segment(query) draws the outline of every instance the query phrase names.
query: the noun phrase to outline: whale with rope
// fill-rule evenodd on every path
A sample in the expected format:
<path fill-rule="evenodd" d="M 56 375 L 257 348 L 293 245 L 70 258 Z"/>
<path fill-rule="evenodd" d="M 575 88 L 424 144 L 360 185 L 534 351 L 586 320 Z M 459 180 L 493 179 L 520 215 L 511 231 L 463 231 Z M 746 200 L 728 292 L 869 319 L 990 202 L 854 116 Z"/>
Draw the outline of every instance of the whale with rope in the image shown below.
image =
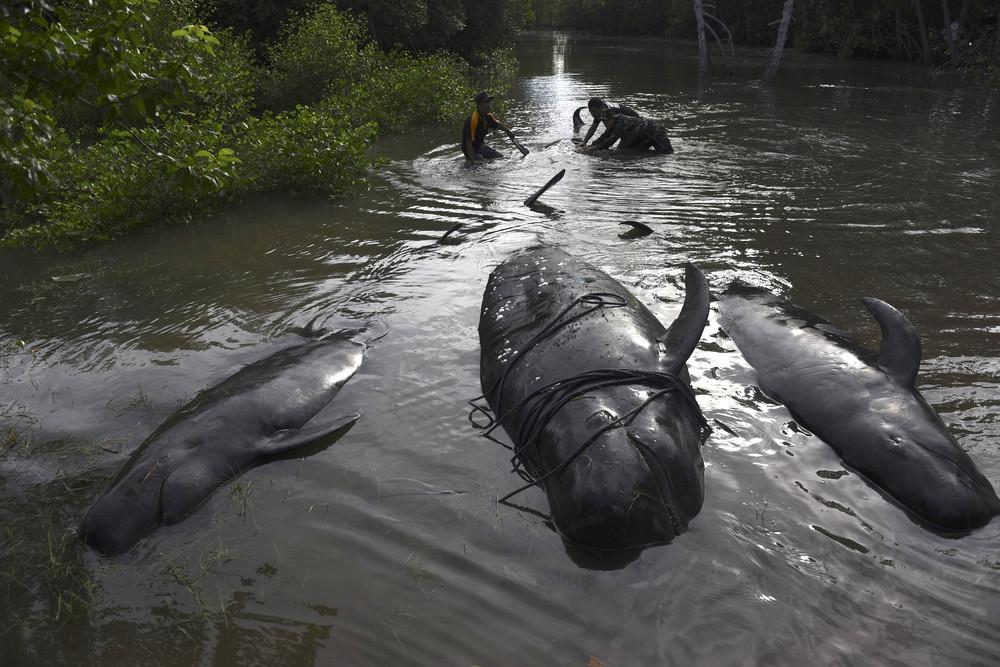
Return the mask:
<path fill-rule="evenodd" d="M 549 501 L 552 523 L 568 545 L 595 550 L 634 550 L 668 542 L 684 531 L 703 506 L 703 463 L 700 450 L 709 430 L 691 389 L 686 364 L 707 322 L 709 294 L 706 280 L 698 268 L 688 263 L 685 273 L 686 296 L 679 315 L 668 329 L 622 285 L 602 271 L 559 250 L 542 246 L 510 257 L 491 273 L 484 296 L 479 327 L 481 347 L 481 380 L 487 405 L 478 408 L 490 416 L 489 432 L 502 426 L 512 441 L 514 467 L 527 483 L 504 500 L 533 485 L 542 487 Z"/>
<path fill-rule="evenodd" d="M 832 447 L 846 465 L 903 507 L 921 525 L 940 533 L 963 533 L 987 524 L 1000 510 L 1000 501 L 988 480 L 982 475 L 914 385 L 921 359 L 921 342 L 913 326 L 896 308 L 876 298 L 861 299 L 878 323 L 883 333 L 878 353 L 863 346 L 838 327 L 780 296 L 737 282 L 719 296 L 720 324 L 756 371 L 760 389 L 787 406 L 796 420 Z"/>
<path fill-rule="evenodd" d="M 205 390 L 165 421 L 130 457 L 84 517 L 80 531 L 81 540 L 103 555 L 118 555 L 129 550 L 154 529 L 180 521 L 208 498 L 219 486 L 249 468 L 276 457 L 301 453 L 305 447 L 338 434 L 361 416 L 350 409 L 318 416 L 361 365 L 365 344 L 352 339 L 349 332 L 315 338 L 310 336 L 322 334 L 307 327 L 306 339 L 243 368 L 219 384 Z"/>

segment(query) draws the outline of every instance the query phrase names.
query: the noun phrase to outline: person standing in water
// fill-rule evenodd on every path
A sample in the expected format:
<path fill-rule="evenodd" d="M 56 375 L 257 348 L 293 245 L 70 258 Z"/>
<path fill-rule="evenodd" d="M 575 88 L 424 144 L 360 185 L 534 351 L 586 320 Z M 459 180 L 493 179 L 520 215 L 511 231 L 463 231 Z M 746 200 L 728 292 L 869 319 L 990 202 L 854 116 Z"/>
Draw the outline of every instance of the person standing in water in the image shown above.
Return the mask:
<path fill-rule="evenodd" d="M 475 96 L 476 110 L 465 120 L 462 134 L 461 147 L 468 163 L 502 157 L 503 155 L 485 143 L 486 138 L 490 130 L 498 128 L 507 133 L 511 140 L 515 141 L 511 132 L 491 111 L 491 105 L 493 98 L 486 91 L 481 91 Z"/>

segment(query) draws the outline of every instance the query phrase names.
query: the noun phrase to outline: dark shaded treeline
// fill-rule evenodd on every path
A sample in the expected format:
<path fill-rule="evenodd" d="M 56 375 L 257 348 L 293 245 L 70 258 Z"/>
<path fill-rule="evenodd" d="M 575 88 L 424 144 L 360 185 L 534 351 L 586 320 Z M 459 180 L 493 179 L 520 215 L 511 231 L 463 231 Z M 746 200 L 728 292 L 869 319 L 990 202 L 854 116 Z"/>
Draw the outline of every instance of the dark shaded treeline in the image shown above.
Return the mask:
<path fill-rule="evenodd" d="M 884 58 L 946 66 L 998 69 L 1000 61 L 1000 3 L 991 0 L 796 0 L 788 44 L 801 51 L 827 53 L 843 57 L 854 56 Z M 664 35 L 692 39 L 697 35 L 692 1 L 686 0 L 531 0 L 533 27 L 578 29 L 607 34 Z M 708 25 L 723 41 L 727 40 L 726 28 L 736 43 L 773 47 L 782 10 L 782 0 L 716 0 L 703 4 L 709 16 Z"/>
<path fill-rule="evenodd" d="M 481 61 L 488 52 L 509 45 L 531 15 L 530 0 L 334 0 L 331 4 L 365 19 L 372 38 L 384 49 L 400 48 L 413 52 L 452 51 L 472 62 Z M 216 0 L 212 20 L 218 24 L 250 35 L 251 42 L 260 53 L 262 45 L 279 37 L 290 16 L 322 3 L 316 0 Z"/>

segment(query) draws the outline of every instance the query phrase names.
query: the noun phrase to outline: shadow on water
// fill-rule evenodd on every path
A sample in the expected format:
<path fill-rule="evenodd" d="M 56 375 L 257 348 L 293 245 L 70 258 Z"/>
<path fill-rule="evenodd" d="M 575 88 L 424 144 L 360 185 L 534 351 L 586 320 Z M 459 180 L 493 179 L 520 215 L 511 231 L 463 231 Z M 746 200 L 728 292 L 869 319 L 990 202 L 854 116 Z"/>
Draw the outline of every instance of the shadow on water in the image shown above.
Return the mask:
<path fill-rule="evenodd" d="M 566 554 L 573 563 L 581 568 L 598 571 L 610 571 L 619 570 L 638 559 L 645 549 L 629 549 L 599 550 L 578 545 L 560 535 L 555 525 L 548 514 L 507 500 L 502 500 L 499 504 L 517 511 L 537 518 L 555 536 L 562 541 Z"/>
<path fill-rule="evenodd" d="M 582 568 L 601 571 L 610 571 L 619 570 L 636 561 L 642 553 L 642 549 L 599 552 L 565 543 L 566 552 L 572 562 Z"/>
<path fill-rule="evenodd" d="M 450 128 L 428 129 L 378 145 L 388 162 L 363 193 L 342 202 L 265 197 L 206 220 L 63 256 L 4 251 L 0 271 L 0 443 L 13 426 L 19 443 L 0 453 L 0 517 L 3 521 L 0 603 L 6 614 L 0 654 L 18 664 L 95 662 L 118 664 L 585 665 L 593 656 L 608 664 L 992 664 L 1000 660 L 998 522 L 957 541 L 926 532 L 844 467 L 833 452 L 757 389 L 752 371 L 721 330 L 714 311 L 688 367 L 704 415 L 717 427 L 704 447 L 706 497 L 702 511 L 673 543 L 611 561 L 567 548 L 542 517 L 496 503 L 513 482 L 506 451 L 483 442 L 466 422 L 466 400 L 479 394 L 478 317 L 487 275 L 506 256 L 534 242 L 554 243 L 613 275 L 663 322 L 672 322 L 681 306 L 684 262 L 697 262 L 715 286 L 740 278 L 812 305 L 871 347 L 879 332 L 856 299 L 870 294 L 905 312 L 924 339 L 920 389 L 994 486 L 1000 485 L 1000 395 L 997 213 L 1000 209 L 1000 109 L 994 94 L 890 64 L 854 63 L 790 56 L 774 86 L 755 82 L 767 55 L 751 53 L 701 87 L 691 44 L 531 34 L 519 44 L 522 67 L 504 118 L 531 153 L 467 170 Z M 99 559 L 74 540 L 78 522 L 107 479 L 160 423 L 200 391 L 289 343 L 289 332 L 314 320 L 319 327 L 348 328 L 381 321 L 387 330 L 335 401 L 363 407 L 364 417 L 330 447 L 256 468 L 225 486 L 184 522 L 157 531 L 123 559 Z M 636 160 L 597 157 L 575 151 L 571 113 L 592 95 L 623 102 L 666 123 L 676 154 Z M 529 209 L 522 202 L 562 168 L 566 176 Z M 76 615 L 60 615 L 60 592 L 83 599 Z M 618 238 L 631 221 L 653 230 L 641 240 Z M 531 489 L 524 505 L 547 509 L 543 493 Z"/>

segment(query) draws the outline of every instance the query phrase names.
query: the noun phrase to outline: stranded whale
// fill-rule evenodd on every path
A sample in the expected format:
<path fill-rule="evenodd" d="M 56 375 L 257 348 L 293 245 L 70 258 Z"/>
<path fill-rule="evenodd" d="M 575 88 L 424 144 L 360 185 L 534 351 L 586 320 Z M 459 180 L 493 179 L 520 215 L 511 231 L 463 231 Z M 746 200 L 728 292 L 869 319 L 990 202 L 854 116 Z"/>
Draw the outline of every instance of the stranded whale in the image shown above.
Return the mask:
<path fill-rule="evenodd" d="M 703 274 L 693 264 L 686 265 L 686 302 L 669 331 L 624 287 L 602 271 L 559 250 L 542 248 L 525 251 L 507 260 L 492 272 L 484 296 L 479 327 L 481 347 L 481 383 L 497 424 L 502 425 L 514 443 L 515 465 L 530 484 L 541 484 L 547 496 L 554 525 L 568 544 L 593 549 L 630 550 L 667 542 L 683 532 L 701 509 L 704 493 L 701 448 L 709 430 L 692 394 L 685 363 L 698 341 L 707 320 L 709 292 Z"/>
<path fill-rule="evenodd" d="M 354 423 L 361 415 L 350 413 L 323 417 L 309 423 L 334 397 L 360 366 L 365 346 L 346 337 L 310 339 L 251 364 L 212 388 L 206 389 L 162 424 L 132 455 L 84 517 L 80 532 L 82 540 L 103 555 L 115 555 L 130 550 L 139 540 L 159 526 L 177 523 L 206 499 L 218 486 L 270 457 L 286 454 Z"/>
<path fill-rule="evenodd" d="M 867 298 L 862 301 L 881 326 L 882 338 L 879 353 L 861 346 L 843 331 L 814 314 L 770 292 L 736 283 L 719 297 L 719 310 L 722 326 L 758 374 L 758 384 L 768 394 L 785 404 L 799 422 L 830 445 L 849 466 L 911 513 L 920 523 L 945 532 L 965 532 L 985 525 L 1000 509 L 1000 501 L 989 483 L 914 386 L 921 358 L 920 340 L 914 328 L 899 311 L 879 299 Z"/>

